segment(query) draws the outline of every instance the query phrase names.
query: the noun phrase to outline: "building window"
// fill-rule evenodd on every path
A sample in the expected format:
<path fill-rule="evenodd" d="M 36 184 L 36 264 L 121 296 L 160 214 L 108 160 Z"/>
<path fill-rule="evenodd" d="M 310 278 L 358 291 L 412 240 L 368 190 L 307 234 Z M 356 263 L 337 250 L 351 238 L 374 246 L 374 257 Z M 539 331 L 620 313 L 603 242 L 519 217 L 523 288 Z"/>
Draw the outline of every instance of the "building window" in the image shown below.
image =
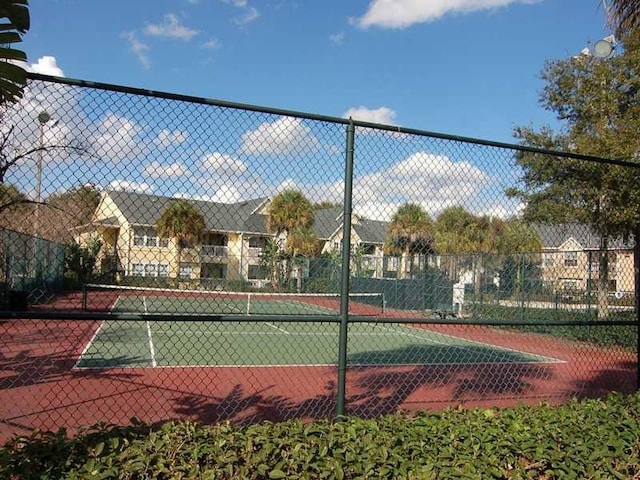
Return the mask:
<path fill-rule="evenodd" d="M 158 277 L 168 277 L 169 269 L 169 268 L 168 264 L 158 264 L 158 268 L 157 273 Z"/>
<path fill-rule="evenodd" d="M 157 275 L 157 264 L 146 264 L 144 270 L 144 275 L 147 277 L 156 277 Z"/>
<path fill-rule="evenodd" d="M 132 274 L 135 276 L 144 276 L 144 264 L 140 263 L 134 263 L 132 267 Z"/>
<path fill-rule="evenodd" d="M 191 264 L 180 264 L 179 271 L 179 277 L 183 279 L 191 279 L 193 274 L 193 268 Z"/>
<path fill-rule="evenodd" d="M 576 251 L 566 251 L 568 252 L 564 252 L 564 266 L 567 267 L 576 267 L 578 264 L 578 252 Z"/>
<path fill-rule="evenodd" d="M 260 237 L 250 237 L 249 240 L 249 247 L 252 248 L 262 248 L 261 242 L 260 241 Z"/>
<path fill-rule="evenodd" d="M 168 239 L 164 238 L 159 238 L 155 230 L 151 229 L 138 228 L 134 230 L 133 245 L 143 247 L 161 247 L 165 248 L 169 246 Z"/>
<path fill-rule="evenodd" d="M 563 280 L 562 285 L 563 291 L 566 292 L 576 292 L 578 289 L 578 281 L 576 280 Z"/>
<path fill-rule="evenodd" d="M 269 275 L 269 269 L 264 265 L 248 265 L 248 279 L 254 279 L 258 280 L 267 279 Z"/>
<path fill-rule="evenodd" d="M 158 263 L 133 263 L 132 266 L 132 276 L 157 277 L 168 277 L 169 269 L 168 264 Z"/>
<path fill-rule="evenodd" d="M 394 271 L 398 269 L 399 265 L 399 261 L 398 257 L 386 257 L 385 260 L 386 266 L 385 270 L 389 271 L 392 270 Z"/>

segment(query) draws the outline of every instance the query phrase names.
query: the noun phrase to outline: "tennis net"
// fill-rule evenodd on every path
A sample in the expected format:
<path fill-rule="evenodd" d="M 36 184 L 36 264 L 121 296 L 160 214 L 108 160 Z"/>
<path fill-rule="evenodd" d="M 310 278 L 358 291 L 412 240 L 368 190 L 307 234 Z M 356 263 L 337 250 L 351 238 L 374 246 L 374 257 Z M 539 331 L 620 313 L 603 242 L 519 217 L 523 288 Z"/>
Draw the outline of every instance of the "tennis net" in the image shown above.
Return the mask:
<path fill-rule="evenodd" d="M 339 293 L 277 293 L 192 290 L 93 284 L 85 284 L 83 291 L 82 308 L 87 311 L 156 314 L 172 314 L 215 315 L 219 314 L 256 315 L 260 314 L 267 315 L 334 315 L 340 312 L 341 298 Z M 356 315 L 384 315 L 384 297 L 382 293 L 349 293 L 349 313 Z"/>

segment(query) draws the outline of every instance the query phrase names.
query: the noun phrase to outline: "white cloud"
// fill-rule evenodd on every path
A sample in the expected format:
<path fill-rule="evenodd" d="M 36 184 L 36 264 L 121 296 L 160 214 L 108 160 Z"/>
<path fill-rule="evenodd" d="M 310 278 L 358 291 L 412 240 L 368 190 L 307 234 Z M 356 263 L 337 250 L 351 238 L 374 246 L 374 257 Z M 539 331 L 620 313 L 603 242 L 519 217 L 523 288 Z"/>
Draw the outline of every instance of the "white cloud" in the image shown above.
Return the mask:
<path fill-rule="evenodd" d="M 91 145 L 91 150 L 93 154 L 99 157 L 108 159 L 114 162 L 128 160 L 133 160 L 145 155 L 149 149 L 144 144 L 138 141 L 138 136 L 142 131 L 142 127 L 130 120 L 124 117 L 120 117 L 114 114 L 108 114 L 98 125 L 96 130 L 89 140 Z"/>
<path fill-rule="evenodd" d="M 224 3 L 230 4 L 236 7 L 241 8 L 246 7 L 247 5 L 247 0 L 223 0 Z"/>
<path fill-rule="evenodd" d="M 487 173 L 467 161 L 453 161 L 446 156 L 420 151 L 383 169 L 354 178 L 353 187 L 353 205 L 356 212 L 368 218 L 388 221 L 399 206 L 406 202 L 418 203 L 434 217 L 446 207 L 461 204 L 470 208 L 491 179 Z M 297 188 L 310 198 L 316 200 L 325 200 L 342 203 L 344 195 L 344 181 L 340 180 L 332 183 L 316 184 L 299 184 L 287 179 L 274 189 Z"/>
<path fill-rule="evenodd" d="M 231 185 L 224 185 L 219 188 L 211 198 L 211 201 L 222 203 L 236 203 L 242 200 L 244 191 L 241 190 L 235 186 Z"/>
<path fill-rule="evenodd" d="M 218 39 L 212 38 L 202 44 L 202 48 L 208 49 L 211 50 L 219 49 L 221 45 L 221 44 Z"/>
<path fill-rule="evenodd" d="M 164 147 L 168 147 L 172 145 L 178 145 L 186 141 L 188 137 L 188 132 L 176 130 L 177 131 L 171 131 L 166 129 L 162 129 L 159 133 L 155 140 L 156 144 Z"/>
<path fill-rule="evenodd" d="M 152 178 L 161 178 L 180 177 L 186 174 L 188 170 L 184 164 L 177 162 L 173 163 L 169 165 L 163 165 L 158 161 L 153 161 L 146 166 L 143 172 L 146 175 Z"/>
<path fill-rule="evenodd" d="M 245 15 L 241 17 L 234 19 L 234 23 L 240 25 L 244 25 L 252 22 L 258 19 L 260 15 L 257 9 L 253 7 L 247 7 Z"/>
<path fill-rule="evenodd" d="M 408 201 L 420 203 L 432 216 L 449 206 L 463 203 L 481 190 L 489 180 L 489 176 L 483 171 L 469 162 L 465 161 L 454 162 L 445 156 L 420 151 L 386 169 L 359 178 L 354 181 L 354 201 L 361 210 L 367 211 L 372 218 L 388 219 L 398 206 Z"/>
<path fill-rule="evenodd" d="M 257 9 L 248 5 L 248 0 L 222 0 L 222 2 L 233 6 L 243 11 L 244 15 L 240 17 L 237 17 L 232 20 L 234 24 L 240 25 L 244 25 L 252 22 L 258 19 L 260 15 Z"/>
<path fill-rule="evenodd" d="M 150 51 L 150 47 L 146 44 L 138 40 L 134 32 L 124 32 L 121 36 L 129 42 L 130 47 L 130 51 L 135 55 L 139 62 L 145 69 L 149 69 L 151 65 L 151 62 L 146 52 Z"/>
<path fill-rule="evenodd" d="M 200 168 L 201 171 L 211 172 L 212 171 L 221 174 L 231 175 L 244 173 L 247 169 L 247 166 L 240 160 L 232 156 L 218 152 L 213 152 L 213 153 L 206 155 L 202 160 Z"/>
<path fill-rule="evenodd" d="M 247 132 L 242 135 L 242 151 L 246 153 L 271 155 L 288 154 L 305 151 L 313 150 L 319 147 L 319 142 L 312 133 L 308 126 L 305 125 L 301 119 L 289 117 L 281 117 L 271 123 L 262 123 L 257 129 Z"/>
<path fill-rule="evenodd" d="M 329 37 L 330 41 L 338 45 L 342 45 L 344 41 L 345 36 L 344 32 L 339 32 L 337 33 L 331 34 Z"/>
<path fill-rule="evenodd" d="M 194 36 L 199 34 L 199 30 L 192 29 L 182 25 L 180 20 L 177 15 L 171 13 L 164 15 L 162 24 L 147 24 L 144 30 L 144 33 L 151 36 L 156 36 L 174 38 L 187 41 L 191 40 Z"/>
<path fill-rule="evenodd" d="M 56 58 L 52 56 L 43 56 L 38 59 L 36 63 L 22 65 L 26 70 L 30 72 L 61 77 L 65 76 L 63 71 L 57 64 Z"/>
<path fill-rule="evenodd" d="M 351 118 L 362 121 L 367 122 L 392 125 L 394 124 L 396 116 L 396 112 L 388 108 L 383 106 L 376 109 L 370 109 L 363 106 L 348 109 L 343 115 L 343 118 Z"/>
<path fill-rule="evenodd" d="M 369 5 L 368 9 L 363 16 L 352 20 L 355 24 L 364 29 L 374 26 L 386 28 L 406 28 L 414 24 L 434 21 L 449 13 L 467 13 L 480 10 L 502 7 L 515 3 L 535 3 L 541 0 L 373 0 Z"/>
<path fill-rule="evenodd" d="M 108 189 L 112 190 L 145 193 L 149 194 L 153 192 L 153 187 L 146 183 L 141 183 L 133 182 L 126 180 L 115 180 L 109 183 Z"/>

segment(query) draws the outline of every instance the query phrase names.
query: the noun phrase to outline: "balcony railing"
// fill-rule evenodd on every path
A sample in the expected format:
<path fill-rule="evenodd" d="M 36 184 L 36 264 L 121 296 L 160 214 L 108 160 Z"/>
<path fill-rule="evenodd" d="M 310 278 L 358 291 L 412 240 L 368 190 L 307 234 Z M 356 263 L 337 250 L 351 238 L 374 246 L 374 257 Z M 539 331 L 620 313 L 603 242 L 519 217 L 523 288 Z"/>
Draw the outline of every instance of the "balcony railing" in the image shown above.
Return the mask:
<path fill-rule="evenodd" d="M 229 246 L 213 245 L 201 245 L 201 256 L 227 257 L 229 256 Z"/>

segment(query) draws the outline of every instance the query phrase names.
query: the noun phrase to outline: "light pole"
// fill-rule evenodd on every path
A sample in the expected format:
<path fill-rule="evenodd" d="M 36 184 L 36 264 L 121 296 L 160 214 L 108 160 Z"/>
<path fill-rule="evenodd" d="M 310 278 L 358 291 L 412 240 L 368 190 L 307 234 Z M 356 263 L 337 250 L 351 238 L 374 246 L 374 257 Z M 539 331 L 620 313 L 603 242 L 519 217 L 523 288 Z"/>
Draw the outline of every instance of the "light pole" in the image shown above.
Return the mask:
<path fill-rule="evenodd" d="M 36 200 L 34 220 L 34 236 L 39 236 L 39 218 L 41 198 L 42 163 L 44 136 L 44 126 L 50 119 L 50 115 L 45 111 L 41 111 L 38 116 L 39 128 L 39 139 L 37 155 L 36 176 Z"/>
<path fill-rule="evenodd" d="M 41 111 L 38 116 L 39 128 L 39 139 L 37 155 L 36 178 L 36 206 L 34 218 L 34 235 L 38 237 L 39 231 L 39 217 L 42 192 L 42 167 L 44 143 L 44 125 L 51 120 L 51 116 L 45 111 Z"/>

